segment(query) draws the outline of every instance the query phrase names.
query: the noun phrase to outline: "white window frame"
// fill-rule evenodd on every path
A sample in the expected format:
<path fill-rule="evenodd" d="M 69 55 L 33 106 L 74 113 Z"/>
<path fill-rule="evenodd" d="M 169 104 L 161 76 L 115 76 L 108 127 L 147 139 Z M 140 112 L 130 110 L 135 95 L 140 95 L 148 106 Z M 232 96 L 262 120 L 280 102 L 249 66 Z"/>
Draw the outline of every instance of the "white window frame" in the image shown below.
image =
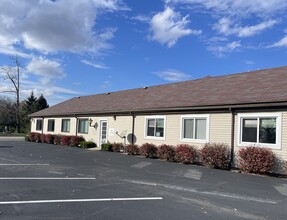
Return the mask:
<path fill-rule="evenodd" d="M 209 143 L 209 121 L 210 115 L 208 114 L 193 114 L 191 115 L 183 115 L 181 116 L 180 131 L 180 141 L 185 142 L 203 143 Z M 183 121 L 186 119 L 206 119 L 206 139 L 198 139 L 192 138 L 194 139 L 189 138 L 185 138 L 183 137 L 184 133 L 183 127 L 184 125 Z M 194 127 L 194 132 L 193 137 L 195 137 L 195 133 L 196 129 Z"/>
<path fill-rule="evenodd" d="M 238 146 L 251 146 L 266 147 L 274 149 L 281 149 L 281 139 L 282 125 L 281 127 L 282 121 L 282 114 L 277 112 L 278 113 L 246 113 L 238 114 L 238 121 L 237 119 L 238 126 L 237 130 L 238 136 Z M 256 118 L 257 120 L 261 118 L 276 118 L 276 144 L 260 143 L 258 141 L 259 136 L 258 121 L 257 124 L 257 143 L 251 142 L 243 142 L 242 139 L 242 128 L 243 130 L 242 123 L 243 119 L 253 119 Z"/>
<path fill-rule="evenodd" d="M 89 123 L 89 119 L 87 118 L 78 118 L 78 122 L 77 125 L 78 123 L 77 127 L 78 125 L 77 130 L 79 134 L 88 134 L 89 132 L 89 126 L 90 128 Z M 87 121 L 87 131 L 86 132 L 80 131 L 80 121 L 84 121 L 82 120 Z"/>
<path fill-rule="evenodd" d="M 61 133 L 70 133 L 71 129 L 71 119 L 69 118 L 62 118 L 61 121 Z M 69 121 L 69 128 L 66 132 L 66 130 L 64 131 L 63 127 L 63 123 L 64 119 L 65 121 Z"/>
<path fill-rule="evenodd" d="M 44 120 L 42 119 L 36 119 L 36 126 L 35 130 L 38 131 L 42 131 L 43 130 Z M 38 127 L 38 122 L 40 122 L 41 120 L 40 130 Z"/>
<path fill-rule="evenodd" d="M 144 128 L 144 138 L 146 139 L 161 140 L 165 140 L 166 132 L 166 116 L 160 115 L 154 115 L 152 116 L 147 116 L 145 117 Z M 164 126 L 163 137 L 148 136 L 147 133 L 147 126 L 148 122 L 147 124 L 148 119 L 164 119 Z"/>
<path fill-rule="evenodd" d="M 47 122 L 47 131 L 50 132 L 54 132 L 55 130 L 55 119 L 48 119 Z M 53 125 L 53 129 L 51 130 L 49 130 L 49 122 L 51 122 L 52 120 L 54 124 Z"/>

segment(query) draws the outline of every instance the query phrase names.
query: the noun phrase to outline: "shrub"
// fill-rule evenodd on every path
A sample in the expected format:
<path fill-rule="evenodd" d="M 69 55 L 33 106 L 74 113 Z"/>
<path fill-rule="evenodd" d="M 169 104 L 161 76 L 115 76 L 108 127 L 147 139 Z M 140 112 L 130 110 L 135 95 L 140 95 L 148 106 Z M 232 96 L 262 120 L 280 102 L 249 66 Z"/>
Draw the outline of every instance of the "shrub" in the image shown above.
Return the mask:
<path fill-rule="evenodd" d="M 69 146 L 71 137 L 69 136 L 64 135 L 63 137 L 62 135 L 61 141 L 61 145 L 68 146 Z"/>
<path fill-rule="evenodd" d="M 80 141 L 78 146 L 81 148 L 90 148 L 97 147 L 96 143 L 95 143 L 91 141 Z"/>
<path fill-rule="evenodd" d="M 157 152 L 157 156 L 158 158 L 163 159 L 169 161 L 174 161 L 175 154 L 175 150 L 173 146 L 163 144 L 159 146 Z"/>
<path fill-rule="evenodd" d="M 52 144 L 54 141 L 54 135 L 50 134 L 46 134 L 45 139 L 45 143 Z"/>
<path fill-rule="evenodd" d="M 28 135 L 28 141 L 34 142 L 35 141 L 35 137 L 36 133 L 34 132 L 30 132 Z"/>
<path fill-rule="evenodd" d="M 109 143 L 105 143 L 101 145 L 101 149 L 104 151 L 112 151 L 112 144 L 108 142 Z"/>
<path fill-rule="evenodd" d="M 78 146 L 80 142 L 84 142 L 85 141 L 83 137 L 81 136 L 71 136 L 70 139 L 69 145 L 73 147 L 76 146 Z"/>
<path fill-rule="evenodd" d="M 41 140 L 41 134 L 39 133 L 35 133 L 34 138 L 35 142 L 40 142 Z"/>
<path fill-rule="evenodd" d="M 112 146 L 112 151 L 116 152 L 120 152 L 124 149 L 124 145 L 121 143 L 113 143 Z"/>
<path fill-rule="evenodd" d="M 205 144 L 205 146 L 201 149 L 200 154 L 200 159 L 203 164 L 204 165 L 212 168 L 227 169 L 229 168 L 230 156 L 230 152 L 229 148 L 226 144 L 220 143 L 214 143 L 210 144 Z"/>
<path fill-rule="evenodd" d="M 42 143 L 46 143 L 45 142 L 46 135 L 44 134 L 40 134 L 40 140 Z"/>
<path fill-rule="evenodd" d="M 29 135 L 26 135 L 25 138 L 25 142 L 30 142 L 30 140 Z"/>
<path fill-rule="evenodd" d="M 251 147 L 244 147 L 246 148 L 242 148 L 238 151 L 239 161 L 239 167 L 241 171 L 249 173 L 263 173 L 270 172 L 272 168 L 272 167 L 275 163 L 275 154 L 271 151 L 272 150 L 267 148 Z"/>
<path fill-rule="evenodd" d="M 139 150 L 140 155 L 145 157 L 148 158 L 157 158 L 157 148 L 154 144 L 148 143 L 143 144 L 140 148 L 140 152 Z"/>
<path fill-rule="evenodd" d="M 56 145 L 60 145 L 61 144 L 62 136 L 60 135 L 54 135 L 54 144 Z"/>
<path fill-rule="evenodd" d="M 186 164 L 191 164 L 196 162 L 197 160 L 197 150 L 193 147 L 189 145 L 185 144 L 181 144 L 177 146 L 175 150 L 175 161 Z"/>
<path fill-rule="evenodd" d="M 130 145 L 126 145 L 124 148 L 125 152 L 129 155 L 138 155 L 139 153 L 139 147 L 137 145 L 133 144 L 128 144 Z"/>

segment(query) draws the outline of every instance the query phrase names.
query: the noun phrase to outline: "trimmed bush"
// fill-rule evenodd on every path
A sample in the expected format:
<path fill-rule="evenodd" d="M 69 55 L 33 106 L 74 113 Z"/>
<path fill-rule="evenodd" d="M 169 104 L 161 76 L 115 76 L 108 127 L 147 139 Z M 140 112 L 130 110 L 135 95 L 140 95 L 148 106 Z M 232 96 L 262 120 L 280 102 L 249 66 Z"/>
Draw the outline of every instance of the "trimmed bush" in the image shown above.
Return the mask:
<path fill-rule="evenodd" d="M 45 143 L 52 144 L 54 141 L 54 135 L 50 134 L 46 134 L 45 137 Z"/>
<path fill-rule="evenodd" d="M 130 145 L 126 145 L 124 148 L 125 152 L 129 155 L 139 155 L 139 149 L 138 145 L 132 144 L 128 144 Z"/>
<path fill-rule="evenodd" d="M 213 143 L 211 144 L 205 144 L 205 146 L 201 149 L 200 154 L 200 159 L 203 165 L 213 168 L 226 169 L 230 168 L 229 167 L 230 157 L 230 151 L 228 145 L 221 143 Z"/>
<path fill-rule="evenodd" d="M 275 154 L 271 151 L 272 150 L 267 148 L 253 147 L 244 147 L 246 148 L 242 148 L 238 151 L 239 161 L 239 167 L 242 172 L 253 173 L 264 173 L 271 172 L 272 167 L 275 163 L 275 158 L 276 160 Z"/>
<path fill-rule="evenodd" d="M 109 143 L 105 143 L 101 145 L 101 149 L 104 151 L 112 151 L 112 144 L 108 142 Z"/>
<path fill-rule="evenodd" d="M 64 135 L 63 137 L 62 135 L 61 141 L 61 145 L 68 146 L 70 145 L 70 142 L 71 136 L 68 136 Z"/>
<path fill-rule="evenodd" d="M 43 143 L 45 143 L 46 135 L 44 134 L 40 134 L 40 141 Z"/>
<path fill-rule="evenodd" d="M 34 132 L 30 132 L 28 135 L 28 141 L 33 142 L 35 142 L 35 137 L 36 133 Z"/>
<path fill-rule="evenodd" d="M 80 142 L 84 142 L 86 140 L 81 136 L 71 136 L 70 138 L 69 145 L 73 147 L 78 146 L 79 146 Z"/>
<path fill-rule="evenodd" d="M 189 145 L 185 144 L 181 144 L 177 146 L 175 150 L 175 161 L 186 164 L 192 164 L 196 162 L 197 162 L 197 150 L 193 147 Z"/>
<path fill-rule="evenodd" d="M 56 145 L 60 145 L 61 144 L 62 136 L 63 135 L 54 135 L 54 144 Z"/>
<path fill-rule="evenodd" d="M 113 143 L 112 146 L 112 151 L 117 152 L 119 152 L 123 151 L 124 147 L 125 146 L 121 143 Z"/>
<path fill-rule="evenodd" d="M 40 142 L 41 140 L 41 134 L 39 133 L 35 133 L 34 138 L 35 142 Z"/>
<path fill-rule="evenodd" d="M 81 148 L 90 148 L 97 147 L 96 143 L 95 143 L 91 141 L 83 141 L 79 142 L 79 145 L 77 145 Z"/>
<path fill-rule="evenodd" d="M 141 156 L 143 156 L 147 158 L 157 158 L 157 148 L 154 144 L 148 143 L 143 144 L 140 148 L 140 152 L 139 150 Z"/>
<path fill-rule="evenodd" d="M 157 153 L 157 157 L 161 159 L 163 159 L 169 161 L 174 161 L 175 154 L 175 150 L 173 146 L 164 144 L 158 147 Z"/>

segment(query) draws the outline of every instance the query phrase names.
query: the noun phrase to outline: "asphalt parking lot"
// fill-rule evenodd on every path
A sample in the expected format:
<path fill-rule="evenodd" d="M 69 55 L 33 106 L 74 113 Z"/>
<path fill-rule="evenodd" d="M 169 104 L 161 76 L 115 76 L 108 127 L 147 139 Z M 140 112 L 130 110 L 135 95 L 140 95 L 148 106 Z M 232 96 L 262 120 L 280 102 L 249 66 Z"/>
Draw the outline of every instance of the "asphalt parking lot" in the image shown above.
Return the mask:
<path fill-rule="evenodd" d="M 172 163 L 114 153 L 51 145 L 7 140 L 2 140 L 0 144 L 0 219 L 7 219 L 99 219 L 232 219 L 287 219 L 286 205 L 287 201 L 287 183 L 286 179 L 247 175 L 195 166 Z"/>

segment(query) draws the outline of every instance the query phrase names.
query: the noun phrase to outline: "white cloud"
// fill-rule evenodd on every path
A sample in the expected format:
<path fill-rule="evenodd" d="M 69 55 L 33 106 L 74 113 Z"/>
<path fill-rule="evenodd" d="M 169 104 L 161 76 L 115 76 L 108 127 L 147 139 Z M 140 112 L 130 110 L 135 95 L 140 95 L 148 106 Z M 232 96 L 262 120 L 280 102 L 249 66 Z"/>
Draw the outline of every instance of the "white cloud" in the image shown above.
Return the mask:
<path fill-rule="evenodd" d="M 247 37 L 252 36 L 258 34 L 266 29 L 270 28 L 279 22 L 276 20 L 270 20 L 262 22 L 256 25 L 242 27 L 236 24 L 233 24 L 233 23 L 229 18 L 225 17 L 223 19 L 222 17 L 216 25 L 214 25 L 214 29 L 218 30 L 219 32 L 220 33 L 226 35 L 236 35 L 239 37 Z"/>
<path fill-rule="evenodd" d="M 144 15 L 136 15 L 138 16 L 134 16 L 130 19 L 135 20 L 142 22 L 148 22 L 152 19 L 148 16 Z"/>
<path fill-rule="evenodd" d="M 95 31 L 97 12 L 106 10 L 113 11 L 121 8 L 119 0 L 83 0 L 79 1 L 61 0 L 54 1 L 46 0 L 23 0 L 19 1 L 1 0 L 0 5 L 0 24 L 1 28 L 0 37 L 0 44 L 4 47 L 22 44 L 26 49 L 35 50 L 47 53 L 65 51 L 77 53 L 86 52 L 95 53 L 110 46 L 107 42 L 113 35 L 115 29 L 111 29 L 99 31 Z"/>
<path fill-rule="evenodd" d="M 227 44 L 223 45 L 212 45 L 208 47 L 208 50 L 212 52 L 219 57 L 223 57 L 228 53 L 230 53 L 237 50 L 238 48 L 242 46 L 240 42 L 241 41 L 234 41 Z"/>
<path fill-rule="evenodd" d="M 169 48 L 175 45 L 177 41 L 181 38 L 192 34 L 196 35 L 201 34 L 201 30 L 194 30 L 187 28 L 188 22 L 189 24 L 188 16 L 182 17 L 180 13 L 176 12 L 171 8 L 170 7 L 166 7 L 164 11 L 158 13 L 153 16 L 150 22 L 150 27 L 152 34 L 150 37 L 151 40 L 157 41 L 162 44 L 166 44 Z"/>
<path fill-rule="evenodd" d="M 85 64 L 93 67 L 97 69 L 108 69 L 109 67 L 102 64 L 98 64 L 91 62 L 87 60 L 81 60 L 81 62 Z"/>
<path fill-rule="evenodd" d="M 168 69 L 160 72 L 156 72 L 152 73 L 154 74 L 160 78 L 167 81 L 174 82 L 187 80 L 191 78 L 192 76 L 188 74 L 181 72 L 177 70 L 172 69 Z"/>
<path fill-rule="evenodd" d="M 62 68 L 60 63 L 56 61 L 45 59 L 41 57 L 37 58 L 34 58 L 30 61 L 26 67 L 26 72 L 31 73 L 37 76 L 42 84 L 47 84 L 51 83 L 52 80 L 57 79 L 61 79 L 65 77 L 65 74 Z"/>
<path fill-rule="evenodd" d="M 274 14 L 287 8 L 287 1 L 285 0 L 245 0 L 166 0 L 166 4 L 176 4 L 180 3 L 187 4 L 194 9 L 199 7 L 206 10 L 210 13 L 214 15 L 224 15 L 239 17 L 244 17 L 254 15 L 261 17 L 267 17 Z"/>
<path fill-rule="evenodd" d="M 286 47 L 287 45 L 287 36 L 284 37 L 280 40 L 277 42 L 276 42 L 272 45 L 269 47 Z"/>

